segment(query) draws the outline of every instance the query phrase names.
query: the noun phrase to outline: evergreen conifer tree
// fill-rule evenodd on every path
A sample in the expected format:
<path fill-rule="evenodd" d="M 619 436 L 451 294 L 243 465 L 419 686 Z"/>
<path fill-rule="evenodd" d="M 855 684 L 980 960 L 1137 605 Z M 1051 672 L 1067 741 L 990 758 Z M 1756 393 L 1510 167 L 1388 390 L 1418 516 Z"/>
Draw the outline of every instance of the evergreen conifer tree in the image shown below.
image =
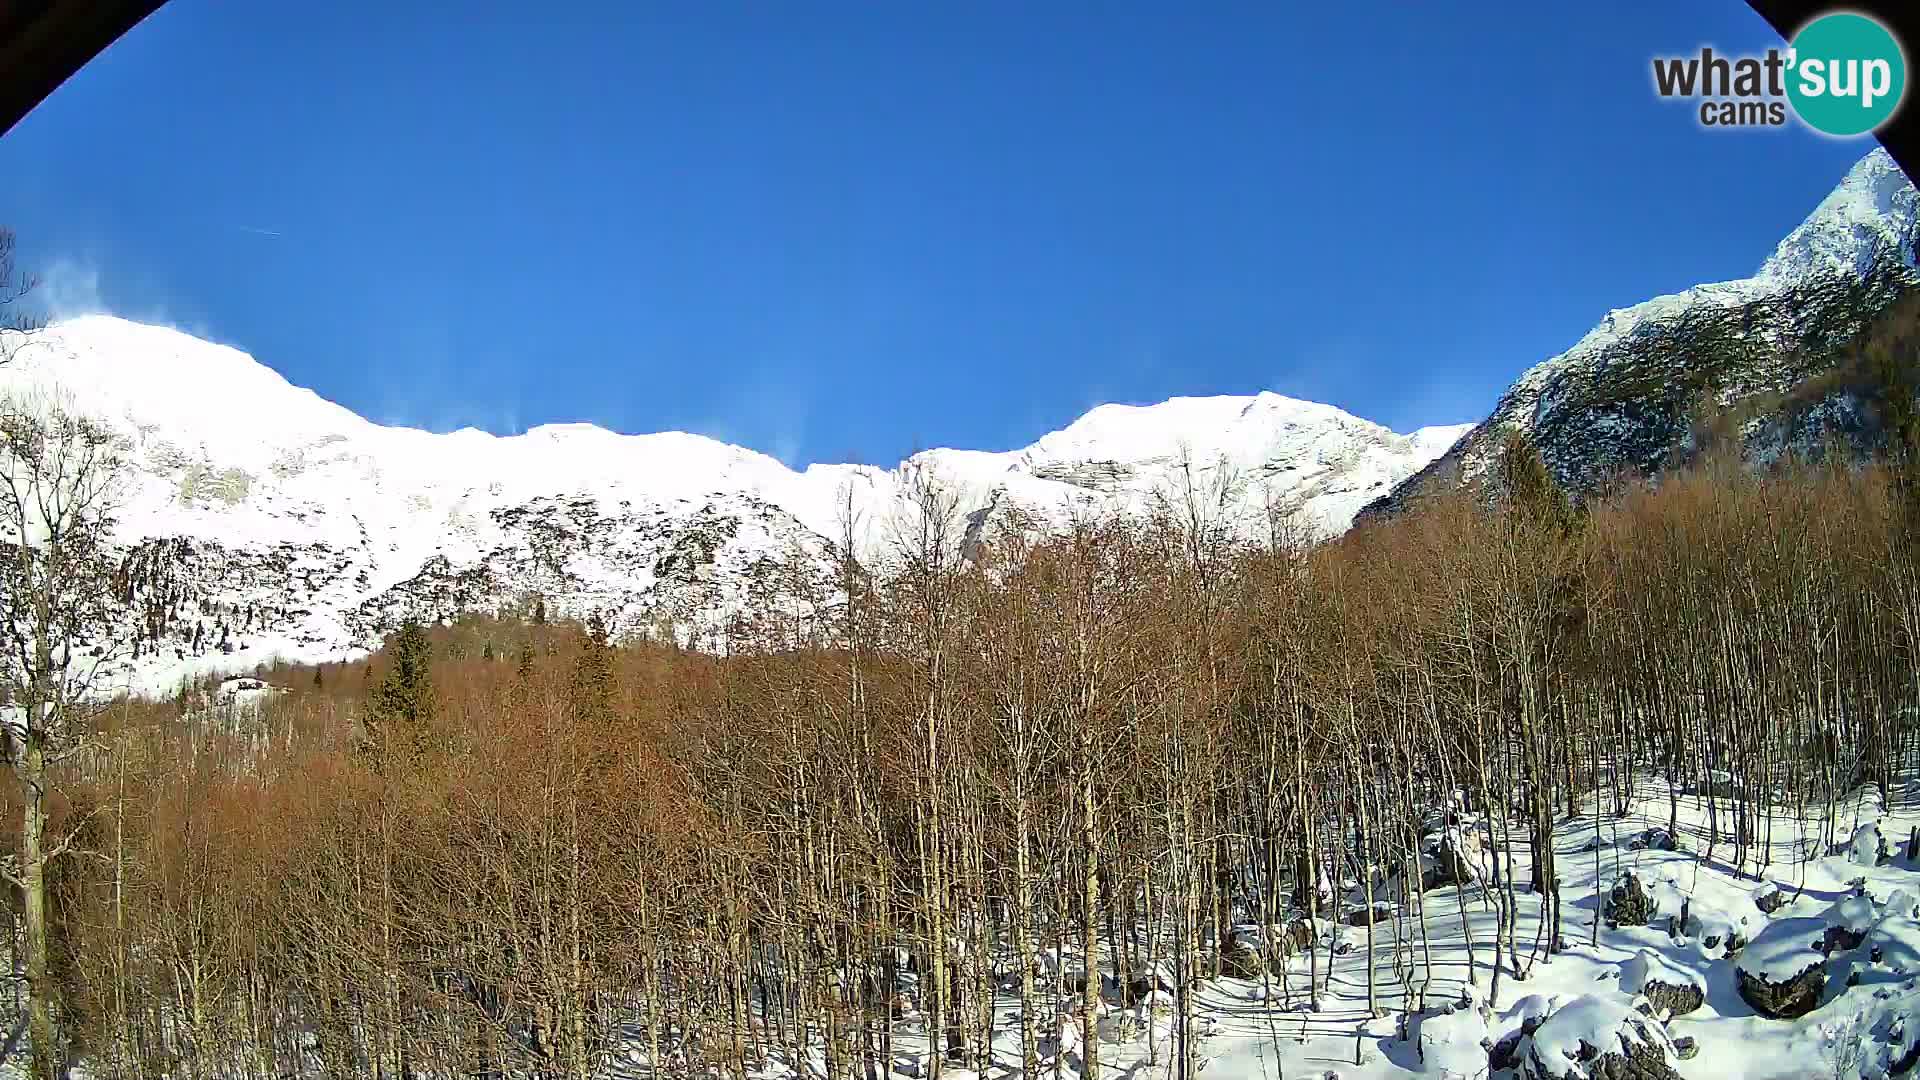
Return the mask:
<path fill-rule="evenodd" d="M 396 750 L 418 752 L 425 749 L 427 729 L 434 717 L 435 707 L 431 677 L 431 646 L 421 625 L 409 617 L 396 635 L 391 646 L 392 662 L 368 709 L 368 731 L 375 743 Z"/>
<path fill-rule="evenodd" d="M 1897 313 L 1865 347 L 1865 366 L 1873 387 L 1888 460 L 1893 467 L 1896 485 L 1910 528 L 1920 533 L 1920 301 L 1909 302 L 1903 310 L 1914 313 L 1911 319 L 1902 320 Z"/>
<path fill-rule="evenodd" d="M 1546 464 L 1534 443 L 1523 432 L 1513 431 L 1506 434 L 1496 466 L 1496 479 L 1500 499 L 1508 511 L 1519 515 L 1529 525 L 1564 537 L 1578 529 L 1579 519 L 1576 509 Z"/>
<path fill-rule="evenodd" d="M 613 679 L 612 664 L 612 646 L 604 623 L 596 613 L 589 621 L 587 642 L 576 664 L 571 692 L 573 708 L 577 719 L 583 722 L 603 719 L 611 712 Z"/>

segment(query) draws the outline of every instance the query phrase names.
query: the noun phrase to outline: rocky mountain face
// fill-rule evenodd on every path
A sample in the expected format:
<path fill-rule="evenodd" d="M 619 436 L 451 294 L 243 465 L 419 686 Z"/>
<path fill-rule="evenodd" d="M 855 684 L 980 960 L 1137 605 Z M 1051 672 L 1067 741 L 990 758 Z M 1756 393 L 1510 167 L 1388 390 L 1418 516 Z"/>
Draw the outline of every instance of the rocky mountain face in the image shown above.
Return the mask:
<path fill-rule="evenodd" d="M 1884 151 L 1876 150 L 1861 160 L 1749 279 L 1699 286 L 1610 313 L 1572 348 L 1527 370 L 1504 394 L 1489 417 L 1433 462 L 1363 513 L 1389 512 L 1422 493 L 1482 477 L 1511 430 L 1528 434 L 1560 481 L 1575 492 L 1591 492 L 1621 474 L 1650 474 L 1686 460 L 1696 450 L 1701 430 L 1730 430 L 1750 460 L 1765 462 L 1789 451 L 1817 453 L 1831 438 L 1864 450 L 1879 440 L 1868 391 L 1849 369 L 1851 344 L 1860 330 L 1898 299 L 1920 288 L 1915 246 L 1920 244 L 1920 199 L 1913 185 Z"/>
<path fill-rule="evenodd" d="M 1006 452 L 927 450 L 891 468 L 821 464 L 797 471 L 756 452 L 692 434 L 621 435 L 588 425 L 549 425 L 506 438 L 471 429 L 442 434 L 377 425 L 288 382 L 249 355 L 172 330 L 95 315 L 50 327 L 0 371 L 0 393 L 54 396 L 117 430 L 129 469 L 119 511 L 131 664 L 114 675 L 139 692 L 166 693 L 184 676 L 272 661 L 339 659 L 371 648 L 401 620 L 544 605 L 556 616 L 603 615 L 620 634 L 651 634 L 709 647 L 745 626 L 800 625 L 832 604 L 840 552 L 848 544 L 864 565 L 885 564 L 912 523 L 928 485 L 947 493 L 957 541 L 974 544 L 1003 530 L 1055 528 L 1081 512 L 1143 512 L 1186 487 L 1224 494 L 1226 525 L 1249 535 L 1265 531 L 1274 510 L 1323 535 L 1345 529 L 1356 511 L 1440 455 L 1465 428 L 1431 428 L 1403 435 L 1323 405 L 1267 394 L 1100 407 L 1024 449 Z"/>

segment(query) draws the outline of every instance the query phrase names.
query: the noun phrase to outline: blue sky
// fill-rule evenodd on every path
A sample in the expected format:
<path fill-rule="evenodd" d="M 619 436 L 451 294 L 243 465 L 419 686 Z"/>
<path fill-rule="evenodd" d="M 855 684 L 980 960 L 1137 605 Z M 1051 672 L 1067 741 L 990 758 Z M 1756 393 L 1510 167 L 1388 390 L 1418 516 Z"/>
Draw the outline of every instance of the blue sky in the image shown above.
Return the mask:
<path fill-rule="evenodd" d="M 1097 403 L 1269 389 L 1330 402 L 1398 428 L 1478 419 L 1520 370 L 1574 342 L 1609 309 L 1702 281 L 1747 275 L 1872 143 L 1787 131 L 1703 131 L 1686 105 L 1655 100 L 1648 59 L 1695 50 L 1758 51 L 1778 40 L 1741 0 L 1453 4 L 1173 4 L 1161 0 L 697 2 L 462 6 L 341 0 L 321 6 L 172 0 L 0 140 L 0 216 L 49 280 L 48 301 L 170 323 L 246 349 L 297 382 L 376 420 L 511 432 L 544 422 L 587 420 L 622 431 L 697 430 L 800 462 L 854 459 L 890 464 L 919 447 L 1019 447 Z"/>

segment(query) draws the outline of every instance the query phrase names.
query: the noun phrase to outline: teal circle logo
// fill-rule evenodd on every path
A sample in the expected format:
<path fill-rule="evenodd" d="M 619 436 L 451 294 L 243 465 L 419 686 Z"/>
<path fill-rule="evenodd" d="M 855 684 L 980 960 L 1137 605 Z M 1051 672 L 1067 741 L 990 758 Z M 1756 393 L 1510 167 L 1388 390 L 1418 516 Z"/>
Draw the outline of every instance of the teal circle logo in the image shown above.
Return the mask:
<path fill-rule="evenodd" d="M 1870 17 L 1843 12 L 1822 16 L 1805 25 L 1792 39 L 1787 93 L 1794 110 L 1805 123 L 1816 130 L 1833 136 L 1853 136 L 1871 132 L 1887 121 L 1898 108 L 1906 90 L 1906 61 L 1899 43 L 1884 26 Z"/>

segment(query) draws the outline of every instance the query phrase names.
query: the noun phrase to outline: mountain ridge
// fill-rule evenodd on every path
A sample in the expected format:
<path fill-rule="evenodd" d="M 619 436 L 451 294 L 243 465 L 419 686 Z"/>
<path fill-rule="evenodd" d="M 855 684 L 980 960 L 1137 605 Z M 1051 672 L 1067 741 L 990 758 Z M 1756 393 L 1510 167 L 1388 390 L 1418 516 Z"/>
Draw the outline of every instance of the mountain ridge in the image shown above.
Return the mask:
<path fill-rule="evenodd" d="M 1840 182 L 1773 250 L 1751 277 L 1707 283 L 1610 311 L 1573 346 L 1522 371 L 1486 418 L 1434 460 L 1355 516 L 1363 519 L 1393 512 L 1421 494 L 1475 482 L 1486 473 L 1508 432 L 1528 435 L 1562 484 L 1580 494 L 1596 490 L 1621 473 L 1653 474 L 1691 453 L 1689 425 L 1700 408 L 1734 412 L 1769 395 L 1782 395 L 1835 367 L 1853 335 L 1900 297 L 1920 287 L 1920 193 L 1887 153 L 1877 147 L 1854 164 Z M 1766 460 L 1792 449 L 1816 453 L 1821 439 L 1835 433 L 1857 443 L 1871 440 L 1859 395 L 1841 391 L 1793 403 L 1791 412 L 1763 409 L 1741 421 L 1738 434 L 1750 458 Z"/>
<path fill-rule="evenodd" d="M 1212 478 L 1235 477 L 1230 526 L 1253 535 L 1273 502 L 1322 535 L 1343 530 L 1359 507 L 1440 453 L 1465 426 L 1424 428 L 1404 435 L 1332 407 L 1273 394 L 1176 398 L 1152 405 L 1101 405 L 1025 447 L 1000 452 L 945 448 L 922 451 L 893 466 L 817 463 L 796 471 L 764 453 L 684 431 L 626 435 L 587 423 L 544 424 L 512 436 L 467 429 L 446 433 L 378 424 L 291 382 L 238 349 L 109 316 L 89 316 L 48 327 L 0 373 L 0 389 L 53 391 L 119 431 L 131 474 L 120 527 L 144 640 L 127 680 L 152 693 L 202 669 L 240 670 L 269 659 L 329 660 L 364 652 L 406 615 L 435 619 L 542 598 L 558 614 L 601 613 L 619 630 L 710 644 L 748 619 L 811 619 L 830 607 L 837 554 L 851 513 L 857 557 L 881 563 L 923 477 L 951 491 L 965 541 L 976 542 L 1007 528 L 1055 527 L 1085 509 L 1143 513 L 1166 491 L 1184 462 Z"/>

